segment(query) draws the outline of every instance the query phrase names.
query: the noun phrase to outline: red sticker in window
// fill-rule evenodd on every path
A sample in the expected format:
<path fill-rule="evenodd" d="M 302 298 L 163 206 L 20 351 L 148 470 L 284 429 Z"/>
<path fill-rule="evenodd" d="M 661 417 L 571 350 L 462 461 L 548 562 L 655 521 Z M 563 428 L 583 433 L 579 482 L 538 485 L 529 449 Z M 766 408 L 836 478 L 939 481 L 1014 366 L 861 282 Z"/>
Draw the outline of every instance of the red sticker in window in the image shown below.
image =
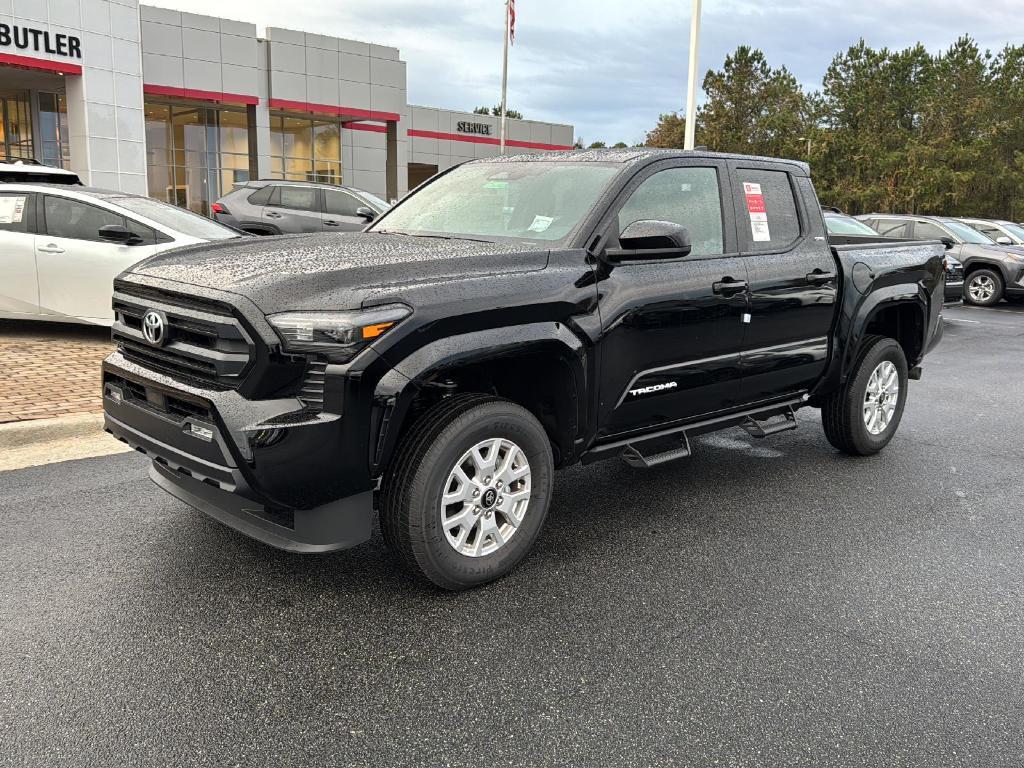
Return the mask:
<path fill-rule="evenodd" d="M 751 235 L 753 241 L 770 241 L 770 236 L 765 201 L 760 184 L 744 182 L 744 190 L 745 200 L 751 224 Z"/>

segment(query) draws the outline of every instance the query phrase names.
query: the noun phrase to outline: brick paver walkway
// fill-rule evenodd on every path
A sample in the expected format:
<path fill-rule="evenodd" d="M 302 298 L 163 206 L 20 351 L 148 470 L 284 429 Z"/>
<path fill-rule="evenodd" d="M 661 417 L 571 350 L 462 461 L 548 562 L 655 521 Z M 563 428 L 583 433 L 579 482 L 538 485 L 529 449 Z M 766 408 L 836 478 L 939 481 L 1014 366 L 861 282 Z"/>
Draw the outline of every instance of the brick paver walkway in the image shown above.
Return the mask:
<path fill-rule="evenodd" d="M 22 321 L 0 321 L 0 423 L 52 417 L 66 414 L 102 411 L 100 363 L 113 349 L 108 328 Z"/>

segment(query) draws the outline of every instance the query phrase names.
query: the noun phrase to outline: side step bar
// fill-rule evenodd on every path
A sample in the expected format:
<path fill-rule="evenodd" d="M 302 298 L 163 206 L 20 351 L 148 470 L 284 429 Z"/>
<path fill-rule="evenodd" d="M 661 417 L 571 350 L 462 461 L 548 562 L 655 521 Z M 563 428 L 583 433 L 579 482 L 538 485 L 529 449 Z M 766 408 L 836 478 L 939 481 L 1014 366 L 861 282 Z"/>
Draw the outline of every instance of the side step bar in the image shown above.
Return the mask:
<path fill-rule="evenodd" d="M 795 412 L 791 406 L 781 414 L 784 419 L 773 422 L 766 420 L 761 420 L 749 415 L 739 426 L 754 438 L 764 438 L 785 431 L 796 429 L 798 425 L 796 419 Z"/>
<path fill-rule="evenodd" d="M 645 468 L 692 455 L 690 437 L 739 425 L 754 437 L 760 438 L 797 428 L 795 409 L 807 403 L 804 396 L 792 399 L 704 420 L 667 428 L 651 433 L 627 437 L 593 447 L 581 457 L 582 464 L 589 464 L 606 458 L 619 457 L 631 466 Z M 781 420 L 769 421 L 781 415 Z"/>
<path fill-rule="evenodd" d="M 643 442 L 627 445 L 620 456 L 625 463 L 636 468 L 648 468 L 674 460 L 689 457 L 692 453 L 687 435 L 684 431 L 680 436 L 682 445 L 662 452 L 644 455 L 641 450 Z"/>

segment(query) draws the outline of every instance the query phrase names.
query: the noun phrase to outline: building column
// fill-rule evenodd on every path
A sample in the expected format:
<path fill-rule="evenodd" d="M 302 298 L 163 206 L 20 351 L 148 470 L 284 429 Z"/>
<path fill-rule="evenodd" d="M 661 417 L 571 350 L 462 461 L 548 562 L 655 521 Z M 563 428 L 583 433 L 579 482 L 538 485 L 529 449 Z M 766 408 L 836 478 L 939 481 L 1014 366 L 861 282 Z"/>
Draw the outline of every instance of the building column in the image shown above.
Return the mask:
<path fill-rule="evenodd" d="M 249 170 L 251 179 L 270 178 L 272 172 L 269 106 L 266 99 L 261 99 L 259 104 L 247 106 L 247 111 L 249 134 Z"/>
<path fill-rule="evenodd" d="M 385 178 L 386 184 L 386 199 L 390 202 L 399 198 L 398 178 L 398 121 L 390 121 L 386 121 L 386 174 Z"/>

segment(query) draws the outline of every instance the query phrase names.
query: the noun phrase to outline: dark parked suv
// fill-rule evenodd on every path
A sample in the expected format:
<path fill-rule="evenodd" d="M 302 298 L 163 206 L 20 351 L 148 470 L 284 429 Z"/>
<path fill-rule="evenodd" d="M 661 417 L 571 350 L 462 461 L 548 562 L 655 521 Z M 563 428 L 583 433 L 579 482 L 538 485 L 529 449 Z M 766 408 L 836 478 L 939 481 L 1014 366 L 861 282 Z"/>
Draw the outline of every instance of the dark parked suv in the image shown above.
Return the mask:
<path fill-rule="evenodd" d="M 951 244 L 947 254 L 963 264 L 965 276 L 963 296 L 966 302 L 981 306 L 993 306 L 1005 298 L 1010 301 L 1020 301 L 1024 296 L 1024 247 L 998 244 L 985 235 L 956 219 L 944 217 L 886 214 L 868 214 L 858 217 L 883 236 L 921 240 L 939 239 Z"/>
<path fill-rule="evenodd" d="M 355 188 L 321 183 L 284 181 L 280 180 L 261 180 L 249 182 L 226 195 L 212 205 L 213 218 L 221 223 L 256 235 L 268 235 L 330 231 L 359 231 L 390 207 L 388 203 L 372 194 Z"/>

